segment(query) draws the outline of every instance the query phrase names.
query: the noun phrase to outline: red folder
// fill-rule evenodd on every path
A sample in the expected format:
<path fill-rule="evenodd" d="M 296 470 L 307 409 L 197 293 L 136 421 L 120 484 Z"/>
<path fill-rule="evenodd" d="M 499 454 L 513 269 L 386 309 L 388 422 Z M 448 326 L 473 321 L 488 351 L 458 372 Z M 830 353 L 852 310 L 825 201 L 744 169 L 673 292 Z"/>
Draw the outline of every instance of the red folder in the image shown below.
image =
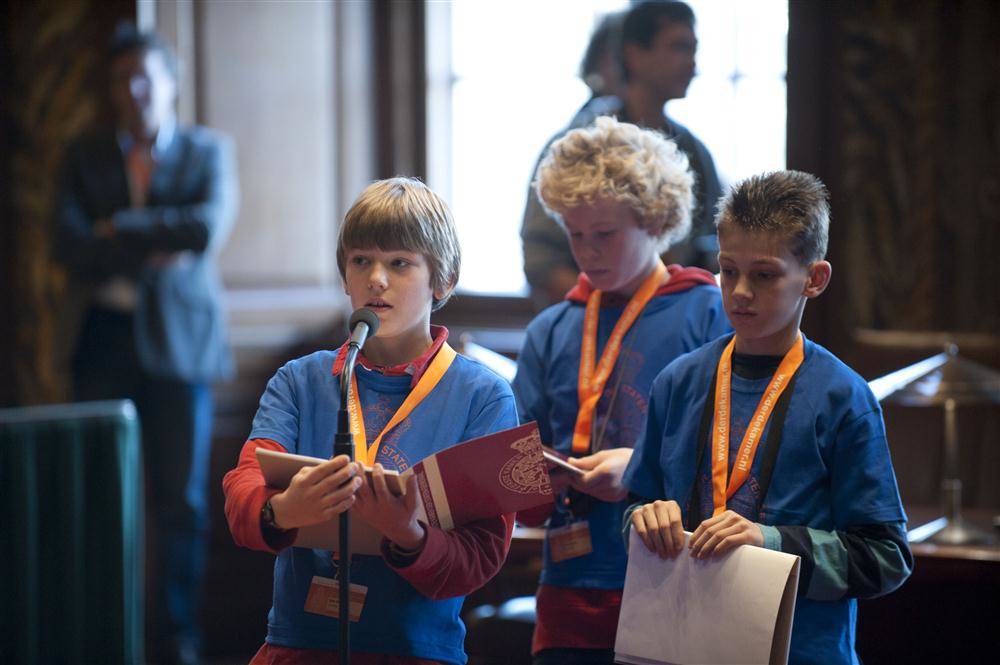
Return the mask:
<path fill-rule="evenodd" d="M 521 426 L 457 444 L 423 459 L 413 467 L 428 524 L 447 530 L 472 521 L 536 507 L 554 501 L 536 422 L 531 422 Z"/>

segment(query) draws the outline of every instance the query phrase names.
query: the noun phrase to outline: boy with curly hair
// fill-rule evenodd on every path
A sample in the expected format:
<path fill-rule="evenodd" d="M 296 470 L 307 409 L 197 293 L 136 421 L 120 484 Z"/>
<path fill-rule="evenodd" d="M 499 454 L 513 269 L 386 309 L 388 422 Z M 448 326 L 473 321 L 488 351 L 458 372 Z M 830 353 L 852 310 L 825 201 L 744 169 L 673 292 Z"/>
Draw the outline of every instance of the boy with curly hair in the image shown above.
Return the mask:
<path fill-rule="evenodd" d="M 660 252 L 687 234 L 690 224 L 693 179 L 686 158 L 671 141 L 657 133 L 609 118 L 598 118 L 594 126 L 574 130 L 553 144 L 538 167 L 536 186 L 541 201 L 564 228 L 582 274 L 564 301 L 545 310 L 529 325 L 513 386 L 521 421 L 536 420 L 544 443 L 567 455 L 581 473 L 553 472 L 553 486 L 561 494 L 555 508 L 518 514 L 523 524 L 539 525 L 548 520 L 541 583 L 537 593 L 537 620 L 532 650 L 536 663 L 611 663 L 626 564 L 620 526 L 627 495 L 621 478 L 645 419 L 648 391 L 654 377 L 672 360 L 730 330 L 723 316 L 719 291 L 710 272 L 661 263 Z"/>

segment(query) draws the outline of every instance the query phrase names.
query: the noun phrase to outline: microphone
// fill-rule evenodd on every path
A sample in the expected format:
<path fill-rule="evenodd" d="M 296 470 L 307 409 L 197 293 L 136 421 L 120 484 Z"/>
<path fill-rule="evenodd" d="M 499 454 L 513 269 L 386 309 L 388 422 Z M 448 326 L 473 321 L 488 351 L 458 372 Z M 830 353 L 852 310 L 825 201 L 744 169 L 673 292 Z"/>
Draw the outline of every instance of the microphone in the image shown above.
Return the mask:
<path fill-rule="evenodd" d="M 351 331 L 351 337 L 348 345 L 360 350 L 369 336 L 374 336 L 378 329 L 380 324 L 378 317 L 372 310 L 365 308 L 359 308 L 353 312 L 349 320 L 349 328 Z"/>
<path fill-rule="evenodd" d="M 350 337 L 343 370 L 340 376 L 340 407 L 338 411 L 338 424 L 334 439 L 333 451 L 335 455 L 347 455 L 349 459 L 354 460 L 354 443 L 349 421 L 348 398 L 350 381 L 354 371 L 356 357 L 368 337 L 375 334 L 380 324 L 378 317 L 371 309 L 359 308 L 352 313 L 349 320 Z M 350 643 L 349 598 L 351 574 L 349 565 L 343 565 L 337 570 L 340 577 L 339 602 L 339 629 L 338 662 L 342 665 L 350 665 Z M 339 516 L 339 544 L 340 560 L 349 562 L 351 553 L 350 536 L 350 511 L 344 511 Z"/>

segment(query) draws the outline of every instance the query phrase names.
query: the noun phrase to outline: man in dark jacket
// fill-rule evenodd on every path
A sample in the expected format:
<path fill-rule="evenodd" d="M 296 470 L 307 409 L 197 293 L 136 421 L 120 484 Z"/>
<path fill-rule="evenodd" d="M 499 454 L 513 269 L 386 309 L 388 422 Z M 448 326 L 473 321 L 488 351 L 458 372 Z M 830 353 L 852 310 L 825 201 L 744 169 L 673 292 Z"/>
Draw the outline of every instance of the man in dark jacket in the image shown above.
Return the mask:
<path fill-rule="evenodd" d="M 155 552 L 153 625 L 167 627 L 168 661 L 197 662 L 199 653 L 198 602 L 205 565 L 208 523 L 207 481 L 212 417 L 211 382 L 231 374 L 232 368 L 215 259 L 234 221 L 238 192 L 230 140 L 205 128 L 179 126 L 174 109 L 177 87 L 176 60 L 156 35 L 140 33 L 130 26 L 119 30 L 110 49 L 111 99 L 118 125 L 82 136 L 67 148 L 57 204 L 56 252 L 76 286 L 87 292 L 83 321 L 72 358 L 75 396 L 78 400 L 131 398 L 137 405 L 141 419 L 150 515 L 159 535 Z"/>

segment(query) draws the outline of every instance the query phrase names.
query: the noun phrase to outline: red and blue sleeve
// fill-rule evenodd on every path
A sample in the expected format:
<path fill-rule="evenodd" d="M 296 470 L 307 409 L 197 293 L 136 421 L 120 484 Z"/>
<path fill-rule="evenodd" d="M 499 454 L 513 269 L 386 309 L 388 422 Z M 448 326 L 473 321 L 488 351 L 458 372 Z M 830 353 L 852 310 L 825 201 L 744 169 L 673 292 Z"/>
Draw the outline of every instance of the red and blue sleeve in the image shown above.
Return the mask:
<path fill-rule="evenodd" d="M 223 480 L 223 489 L 225 497 L 225 512 L 231 533 L 236 544 L 246 548 L 274 553 L 291 546 L 297 534 L 297 530 L 281 531 L 264 531 L 260 517 L 264 503 L 281 490 L 267 487 L 255 452 L 257 448 L 264 448 L 280 452 L 288 452 L 280 443 L 269 439 L 249 439 L 242 448 L 237 466 L 226 474 Z"/>

